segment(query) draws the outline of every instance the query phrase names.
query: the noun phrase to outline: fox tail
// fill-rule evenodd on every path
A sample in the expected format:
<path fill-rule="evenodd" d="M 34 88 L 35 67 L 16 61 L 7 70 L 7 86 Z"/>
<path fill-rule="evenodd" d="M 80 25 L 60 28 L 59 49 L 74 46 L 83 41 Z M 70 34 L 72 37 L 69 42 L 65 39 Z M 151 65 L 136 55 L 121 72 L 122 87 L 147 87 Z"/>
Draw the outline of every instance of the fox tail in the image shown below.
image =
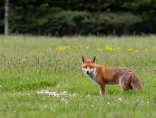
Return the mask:
<path fill-rule="evenodd" d="M 137 90 L 143 90 L 144 89 L 141 83 L 135 74 L 134 73 L 131 75 L 132 79 L 130 84 L 131 84 L 132 89 Z"/>

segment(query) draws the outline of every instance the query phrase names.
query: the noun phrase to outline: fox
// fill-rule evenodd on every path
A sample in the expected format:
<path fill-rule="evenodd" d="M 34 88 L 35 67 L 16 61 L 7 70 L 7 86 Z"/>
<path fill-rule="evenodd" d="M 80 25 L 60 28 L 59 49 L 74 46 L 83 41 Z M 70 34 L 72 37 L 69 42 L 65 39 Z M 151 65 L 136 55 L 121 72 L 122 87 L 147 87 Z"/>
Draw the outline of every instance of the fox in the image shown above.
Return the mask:
<path fill-rule="evenodd" d="M 139 80 L 135 73 L 136 72 L 134 72 L 128 68 L 122 67 L 112 67 L 100 65 L 96 64 L 96 56 L 94 56 L 90 59 L 86 59 L 83 55 L 82 57 L 82 70 L 87 77 L 94 83 L 98 85 L 100 89 L 100 95 L 106 95 L 106 85 L 108 84 L 112 85 L 119 84 L 121 88 L 123 91 L 132 90 L 139 91 L 137 90 L 142 90 L 144 89 L 142 84 Z"/>

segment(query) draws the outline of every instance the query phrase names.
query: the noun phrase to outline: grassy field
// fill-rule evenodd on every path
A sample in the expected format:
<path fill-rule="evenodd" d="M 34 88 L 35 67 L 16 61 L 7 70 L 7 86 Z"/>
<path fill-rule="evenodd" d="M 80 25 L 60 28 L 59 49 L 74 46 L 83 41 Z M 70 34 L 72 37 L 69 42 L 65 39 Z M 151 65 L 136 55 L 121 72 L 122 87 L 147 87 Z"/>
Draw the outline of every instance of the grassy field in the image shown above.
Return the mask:
<path fill-rule="evenodd" d="M 85 118 L 155 118 L 156 116 L 156 63 L 156 36 L 134 37 L 83 37 L 79 36 L 75 37 L 65 37 L 61 38 L 51 37 L 40 37 L 18 36 L 10 36 L 8 37 L 0 36 L 0 117 L 11 118 Z M 118 84 L 113 86 L 109 85 L 106 86 L 106 96 L 99 96 L 99 87 L 90 81 L 83 73 L 81 69 L 81 55 L 91 58 L 94 54 L 97 58 L 97 63 L 108 66 L 119 67 L 127 67 L 136 72 L 144 87 L 144 91 L 137 91 L 139 92 L 129 91 L 123 92 Z"/>

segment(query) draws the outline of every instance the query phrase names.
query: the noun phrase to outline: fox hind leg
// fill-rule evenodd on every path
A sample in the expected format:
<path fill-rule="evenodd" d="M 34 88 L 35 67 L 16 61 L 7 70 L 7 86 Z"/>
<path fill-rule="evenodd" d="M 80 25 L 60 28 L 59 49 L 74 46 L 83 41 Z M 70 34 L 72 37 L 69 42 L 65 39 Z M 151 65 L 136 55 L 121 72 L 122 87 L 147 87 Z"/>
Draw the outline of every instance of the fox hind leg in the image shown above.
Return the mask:
<path fill-rule="evenodd" d="M 119 83 L 121 87 L 124 91 L 132 89 L 130 90 L 143 90 L 143 87 L 141 83 L 135 74 L 131 72 L 127 72 L 129 73 L 126 73 L 120 78 Z"/>
<path fill-rule="evenodd" d="M 120 86 L 124 91 L 132 89 L 130 78 L 131 77 L 124 77 L 126 78 L 121 77 L 119 80 L 119 84 Z"/>

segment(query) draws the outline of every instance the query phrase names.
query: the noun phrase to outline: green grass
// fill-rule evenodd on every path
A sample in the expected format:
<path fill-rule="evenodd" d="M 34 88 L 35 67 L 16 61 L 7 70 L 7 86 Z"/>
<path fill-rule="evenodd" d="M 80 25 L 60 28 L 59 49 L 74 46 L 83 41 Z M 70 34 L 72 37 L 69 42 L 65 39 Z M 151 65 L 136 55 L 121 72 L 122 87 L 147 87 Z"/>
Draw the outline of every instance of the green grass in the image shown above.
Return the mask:
<path fill-rule="evenodd" d="M 19 36 L 10 36 L 8 37 L 0 36 L 0 106 L 0 117 L 13 118 L 54 118 L 64 118 L 62 117 L 74 118 L 136 118 L 140 117 L 145 118 L 152 118 L 156 117 L 156 74 L 156 36 L 134 37 L 95 37 L 91 36 L 87 37 L 83 37 L 79 36 L 75 37 L 65 37 L 61 38 L 51 37 L 41 37 Z M 144 87 L 144 91 L 139 91 L 137 92 L 131 91 L 123 92 L 119 85 L 109 86 L 111 85 L 106 86 L 106 96 L 99 96 L 99 87 L 91 82 L 83 73 L 81 69 L 81 55 L 91 58 L 94 54 L 97 58 L 97 63 L 108 66 L 117 67 L 127 67 L 136 72 Z"/>

